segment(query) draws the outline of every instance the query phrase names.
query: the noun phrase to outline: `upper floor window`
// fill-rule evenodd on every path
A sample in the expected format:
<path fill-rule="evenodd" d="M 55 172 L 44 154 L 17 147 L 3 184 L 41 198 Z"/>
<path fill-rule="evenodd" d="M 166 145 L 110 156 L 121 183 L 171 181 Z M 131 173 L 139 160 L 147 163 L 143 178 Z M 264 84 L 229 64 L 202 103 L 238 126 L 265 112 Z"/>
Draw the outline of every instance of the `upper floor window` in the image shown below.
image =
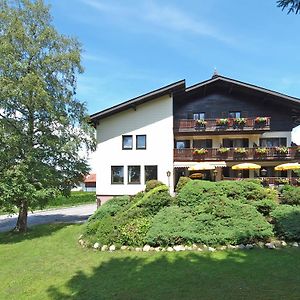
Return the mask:
<path fill-rule="evenodd" d="M 231 118 L 241 118 L 241 112 L 239 111 L 230 111 L 228 117 Z"/>
<path fill-rule="evenodd" d="M 193 113 L 193 119 L 196 120 L 204 120 L 205 118 L 205 112 L 200 112 L 198 113 Z"/>
<path fill-rule="evenodd" d="M 242 138 L 230 139 L 226 139 L 228 138 L 224 139 L 223 140 L 223 147 L 230 147 L 228 148 L 237 147 L 249 147 L 249 139 L 245 138 L 241 139 Z"/>
<path fill-rule="evenodd" d="M 124 182 L 124 167 L 122 166 L 111 166 L 111 183 L 114 184 L 123 184 Z"/>
<path fill-rule="evenodd" d="M 133 147 L 133 139 L 132 135 L 123 135 L 122 138 L 122 149 L 125 150 L 131 150 Z"/>
<path fill-rule="evenodd" d="M 146 149 L 146 135 L 137 135 L 136 138 L 136 149 Z"/>
<path fill-rule="evenodd" d="M 177 149 L 181 149 L 190 148 L 190 140 L 178 140 L 176 141 L 175 142 L 175 148 Z"/>
<path fill-rule="evenodd" d="M 193 148 L 212 148 L 212 139 L 196 139 L 194 140 L 193 141 Z"/>

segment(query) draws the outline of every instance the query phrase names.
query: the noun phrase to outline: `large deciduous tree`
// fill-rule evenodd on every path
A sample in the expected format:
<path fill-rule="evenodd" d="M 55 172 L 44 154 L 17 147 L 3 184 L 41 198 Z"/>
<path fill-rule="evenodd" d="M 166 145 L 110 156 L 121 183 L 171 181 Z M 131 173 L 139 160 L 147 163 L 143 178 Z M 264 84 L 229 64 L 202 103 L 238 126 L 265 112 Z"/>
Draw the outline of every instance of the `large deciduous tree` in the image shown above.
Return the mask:
<path fill-rule="evenodd" d="M 27 216 L 28 210 L 43 206 L 52 197 L 58 192 L 68 193 L 72 187 L 88 172 L 88 166 L 85 159 L 79 157 L 79 150 L 83 147 L 90 150 L 94 148 L 93 128 L 89 125 L 85 105 L 76 99 L 76 76 L 83 71 L 80 62 L 81 47 L 76 39 L 59 34 L 53 26 L 49 9 L 42 0 L 0 0 L 0 208 L 11 213 L 17 206 L 19 214 L 15 230 L 24 232 L 27 228 Z"/>
<path fill-rule="evenodd" d="M 277 6 L 282 8 L 282 10 L 288 8 L 288 13 L 295 12 L 293 13 L 298 14 L 300 11 L 300 0 L 278 0 L 277 2 Z"/>

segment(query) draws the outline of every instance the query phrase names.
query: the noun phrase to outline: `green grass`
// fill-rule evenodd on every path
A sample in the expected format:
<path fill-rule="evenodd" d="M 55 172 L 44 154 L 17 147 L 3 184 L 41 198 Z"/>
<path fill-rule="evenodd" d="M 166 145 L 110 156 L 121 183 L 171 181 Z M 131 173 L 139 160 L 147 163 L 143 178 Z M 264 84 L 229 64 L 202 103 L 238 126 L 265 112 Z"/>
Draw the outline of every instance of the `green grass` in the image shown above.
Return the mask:
<path fill-rule="evenodd" d="M 205 253 L 195 252 L 173 253 L 154 253 L 124 252 L 106 253 L 80 248 L 76 242 L 83 225 L 67 225 L 58 224 L 38 226 L 34 228 L 25 235 L 17 235 L 9 233 L 0 235 L 0 299 L 123 299 L 299 299 L 300 291 L 300 249 L 271 250 L 258 250 Z"/>

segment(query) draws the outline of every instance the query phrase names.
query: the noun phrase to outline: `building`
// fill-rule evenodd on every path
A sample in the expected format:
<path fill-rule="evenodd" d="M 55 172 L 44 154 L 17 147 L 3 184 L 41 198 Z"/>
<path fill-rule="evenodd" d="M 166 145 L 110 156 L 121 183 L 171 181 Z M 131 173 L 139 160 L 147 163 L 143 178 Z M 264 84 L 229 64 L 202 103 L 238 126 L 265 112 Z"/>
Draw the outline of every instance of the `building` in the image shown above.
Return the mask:
<path fill-rule="evenodd" d="M 214 74 L 212 78 L 187 88 L 184 80 L 172 84 L 91 115 L 91 121 L 97 131 L 96 167 L 97 171 L 97 195 L 102 201 L 114 195 L 134 194 L 144 189 L 145 182 L 150 179 L 158 179 L 169 185 L 172 191 L 179 177 L 183 175 L 189 175 L 188 168 L 198 162 L 207 162 L 216 167 L 216 172 L 207 171 L 206 176 L 219 180 L 226 178 L 230 179 L 238 177 L 253 177 L 260 176 L 259 172 L 244 170 L 242 174 L 231 169 L 232 165 L 242 162 L 253 162 L 261 165 L 265 176 L 273 178 L 287 175 L 274 172 L 274 166 L 284 162 L 296 162 L 300 150 L 291 142 L 291 132 L 294 127 L 300 124 L 300 99 L 289 96 L 257 86 Z"/>
<path fill-rule="evenodd" d="M 84 185 L 83 190 L 89 192 L 96 192 L 96 174 L 92 173 L 91 173 L 86 176 L 85 175 L 84 181 Z"/>

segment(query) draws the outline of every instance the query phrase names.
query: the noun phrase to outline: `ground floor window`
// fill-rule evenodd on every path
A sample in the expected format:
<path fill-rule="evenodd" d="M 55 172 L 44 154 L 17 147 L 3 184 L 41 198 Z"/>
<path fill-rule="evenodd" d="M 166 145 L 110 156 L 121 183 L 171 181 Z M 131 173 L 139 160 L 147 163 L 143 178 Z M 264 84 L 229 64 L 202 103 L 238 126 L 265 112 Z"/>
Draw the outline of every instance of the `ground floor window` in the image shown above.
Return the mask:
<path fill-rule="evenodd" d="M 128 166 L 128 184 L 140 184 L 141 180 L 140 181 L 141 173 L 141 167 L 139 166 Z"/>
<path fill-rule="evenodd" d="M 151 165 L 149 166 L 145 166 L 145 183 L 150 180 L 155 180 L 153 179 L 157 180 L 157 165 Z"/>
<path fill-rule="evenodd" d="M 124 182 L 124 167 L 122 166 L 111 166 L 111 183 L 114 184 L 123 184 Z"/>

